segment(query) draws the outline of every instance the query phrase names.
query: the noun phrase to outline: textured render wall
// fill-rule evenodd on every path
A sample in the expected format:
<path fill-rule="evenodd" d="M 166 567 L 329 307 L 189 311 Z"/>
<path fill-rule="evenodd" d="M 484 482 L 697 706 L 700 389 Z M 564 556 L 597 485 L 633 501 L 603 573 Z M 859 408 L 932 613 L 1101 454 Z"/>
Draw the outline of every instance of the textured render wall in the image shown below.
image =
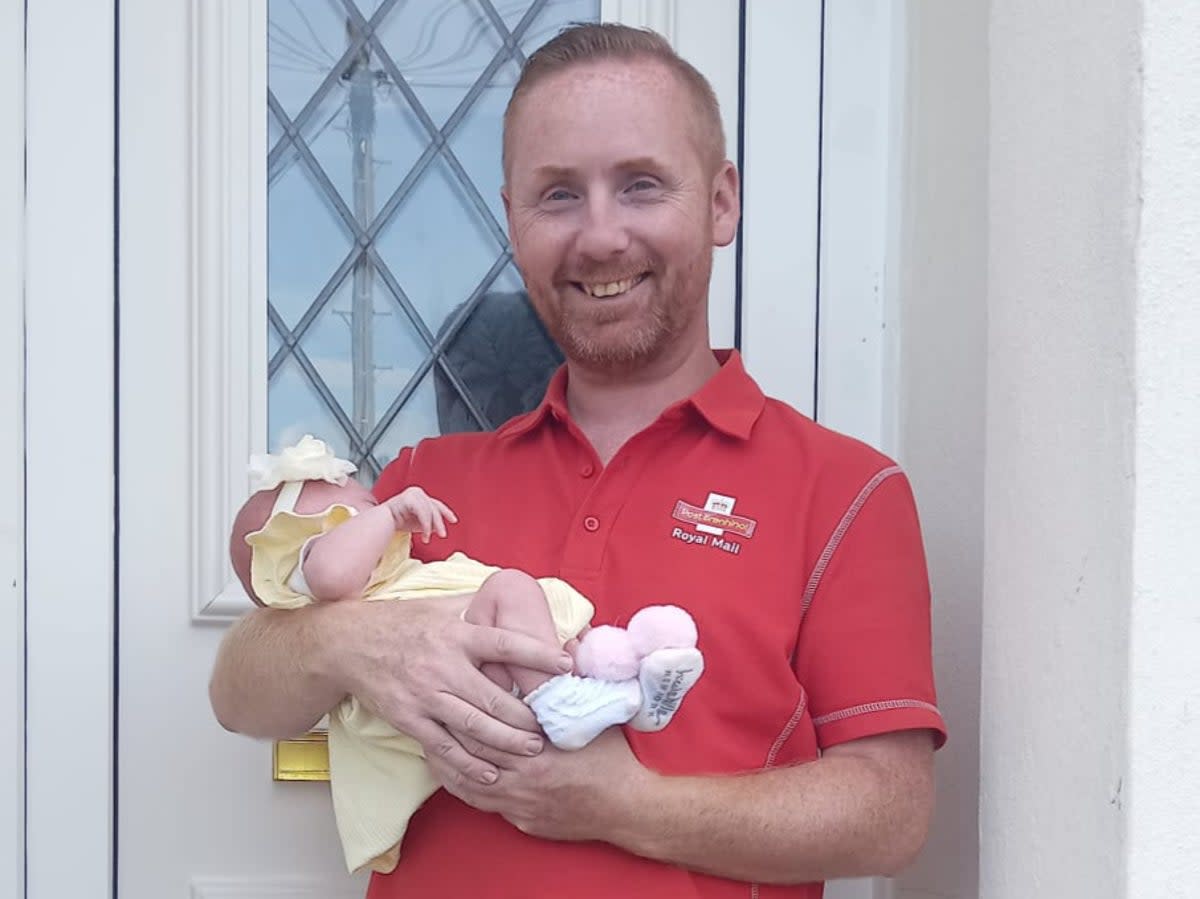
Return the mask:
<path fill-rule="evenodd" d="M 981 898 L 1124 897 L 1127 820 L 1128 626 L 1132 584 L 1135 258 L 1138 195 L 1140 6 L 1136 0 L 1007 1 L 990 5 L 989 291 L 985 561 L 981 680 Z"/>
<path fill-rule="evenodd" d="M 986 342 L 988 13 L 985 3 L 911 0 L 905 4 L 906 106 L 901 140 L 902 184 L 898 286 L 901 335 L 898 364 L 900 383 L 897 453 L 912 480 L 922 519 L 934 599 L 935 662 L 941 707 L 950 728 L 950 741 L 937 757 L 938 800 L 930 840 L 917 865 L 896 880 L 896 899 L 974 899 L 978 892 L 979 658 L 982 595 L 984 427 Z"/>
<path fill-rule="evenodd" d="M 1142 179 L 1143 205 L 1138 253 L 1136 498 L 1132 624 L 1130 741 L 1131 767 L 1125 798 L 1129 818 L 1128 897 L 1194 897 L 1200 889 L 1200 861 L 1196 848 L 1200 825 L 1200 668 L 1196 645 L 1200 638 L 1200 589 L 1196 559 L 1200 553 L 1200 292 L 1200 4 L 1144 0 L 1142 45 L 1144 58 Z"/>

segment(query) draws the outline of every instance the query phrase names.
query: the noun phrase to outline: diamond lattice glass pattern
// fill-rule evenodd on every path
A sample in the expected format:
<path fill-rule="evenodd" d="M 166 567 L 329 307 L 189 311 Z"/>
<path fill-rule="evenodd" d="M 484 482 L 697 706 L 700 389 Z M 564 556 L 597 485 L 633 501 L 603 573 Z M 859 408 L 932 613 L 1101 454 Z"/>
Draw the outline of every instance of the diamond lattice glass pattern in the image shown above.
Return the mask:
<path fill-rule="evenodd" d="M 311 431 L 360 466 L 362 480 L 370 484 L 398 449 L 429 434 L 488 428 L 533 406 L 560 356 L 532 313 L 511 259 L 499 197 L 501 120 L 507 99 L 526 56 L 568 23 L 598 20 L 600 0 L 269 0 L 268 51 L 268 384 L 270 448 L 275 450 Z"/>

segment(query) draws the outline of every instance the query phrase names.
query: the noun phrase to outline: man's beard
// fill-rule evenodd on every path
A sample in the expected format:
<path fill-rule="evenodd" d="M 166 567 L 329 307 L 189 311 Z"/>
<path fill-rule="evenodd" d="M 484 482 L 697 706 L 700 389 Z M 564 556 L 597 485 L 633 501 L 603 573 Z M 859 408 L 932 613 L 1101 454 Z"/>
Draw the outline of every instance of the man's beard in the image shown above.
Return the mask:
<path fill-rule="evenodd" d="M 557 320 L 547 328 L 567 357 L 594 369 L 616 373 L 633 370 L 652 360 L 678 330 L 678 324 L 665 308 L 656 306 L 642 312 L 637 321 L 614 324 L 619 333 L 605 334 L 603 329 L 614 326 L 605 324 L 604 315 L 588 315 L 594 310 L 580 310 L 559 315 Z"/>
<path fill-rule="evenodd" d="M 547 330 L 567 358 L 591 369 L 612 374 L 622 374 L 637 370 L 654 361 L 672 345 L 673 339 L 687 330 L 693 316 L 707 313 L 705 299 L 686 298 L 689 293 L 699 290 L 706 299 L 712 259 L 711 252 L 693 263 L 673 285 L 653 284 L 655 290 L 669 290 L 671 294 L 654 297 L 649 304 L 636 311 L 631 319 L 629 311 L 612 313 L 597 300 L 595 306 L 584 299 L 569 305 L 563 304 L 554 288 L 550 287 L 541 303 L 536 295 L 532 298 Z"/>

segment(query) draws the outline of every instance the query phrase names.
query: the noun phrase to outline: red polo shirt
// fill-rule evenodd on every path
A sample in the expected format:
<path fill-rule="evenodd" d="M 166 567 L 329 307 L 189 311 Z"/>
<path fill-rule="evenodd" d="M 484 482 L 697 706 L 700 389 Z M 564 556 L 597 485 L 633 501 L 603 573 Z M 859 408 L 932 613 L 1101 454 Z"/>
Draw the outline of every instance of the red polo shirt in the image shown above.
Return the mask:
<path fill-rule="evenodd" d="M 570 417 L 565 400 L 566 370 L 557 372 L 540 407 L 491 433 L 448 435 L 405 449 L 380 477 L 375 492 L 384 499 L 415 483 L 449 504 L 460 517 L 447 539 L 413 547 L 424 558 L 443 558 L 458 549 L 486 563 L 566 579 L 594 602 L 595 623 L 623 624 L 643 605 L 672 602 L 689 610 L 696 620 L 707 669 L 668 728 L 653 735 L 626 730 L 632 749 L 644 764 L 667 775 L 740 772 L 810 761 L 826 746 L 886 732 L 922 728 L 945 740 L 931 673 L 929 592 L 918 522 L 907 479 L 892 462 L 864 444 L 821 427 L 784 404 L 765 397 L 734 353 L 717 353 L 722 368 L 698 392 L 631 439 L 605 467 Z M 558 897 L 820 897 L 821 886 L 758 887 L 643 860 L 606 844 L 551 842 L 526 836 L 495 815 L 478 812 L 440 790 L 412 819 L 395 872 L 373 878 L 368 899 L 430 895 L 484 899 Z"/>

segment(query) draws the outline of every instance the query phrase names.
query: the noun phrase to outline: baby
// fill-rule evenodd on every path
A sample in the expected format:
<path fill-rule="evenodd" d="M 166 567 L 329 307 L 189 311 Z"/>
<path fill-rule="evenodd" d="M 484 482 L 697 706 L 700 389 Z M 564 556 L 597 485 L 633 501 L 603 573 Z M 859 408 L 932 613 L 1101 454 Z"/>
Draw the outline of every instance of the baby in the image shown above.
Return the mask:
<path fill-rule="evenodd" d="M 247 593 L 261 605 L 291 610 L 314 602 L 471 596 L 464 618 L 471 623 L 511 629 L 567 648 L 575 655 L 577 673 L 555 676 L 516 666 L 484 666 L 485 673 L 499 684 L 513 687 L 532 709 L 548 738 L 560 749 L 579 749 L 608 727 L 626 723 L 641 731 L 657 731 L 666 726 L 704 669 L 693 621 L 685 611 L 673 606 L 651 606 L 635 614 L 627 627 L 587 627 L 594 611 L 590 602 L 561 579 L 532 577 L 518 570 L 490 567 L 457 552 L 444 561 L 423 563 L 409 555 L 413 533 L 427 543 L 458 520 L 452 510 L 414 485 L 381 504 L 350 476 L 355 466 L 334 457 L 322 442 L 308 436 L 278 455 L 254 457 L 250 467 L 259 487 L 236 515 L 230 542 L 232 564 Z M 371 714 L 352 696 L 330 713 L 329 736 L 331 783 L 336 817 L 349 869 L 392 870 L 399 859 L 399 844 L 412 814 L 437 787 L 422 759 L 420 745 Z"/>

